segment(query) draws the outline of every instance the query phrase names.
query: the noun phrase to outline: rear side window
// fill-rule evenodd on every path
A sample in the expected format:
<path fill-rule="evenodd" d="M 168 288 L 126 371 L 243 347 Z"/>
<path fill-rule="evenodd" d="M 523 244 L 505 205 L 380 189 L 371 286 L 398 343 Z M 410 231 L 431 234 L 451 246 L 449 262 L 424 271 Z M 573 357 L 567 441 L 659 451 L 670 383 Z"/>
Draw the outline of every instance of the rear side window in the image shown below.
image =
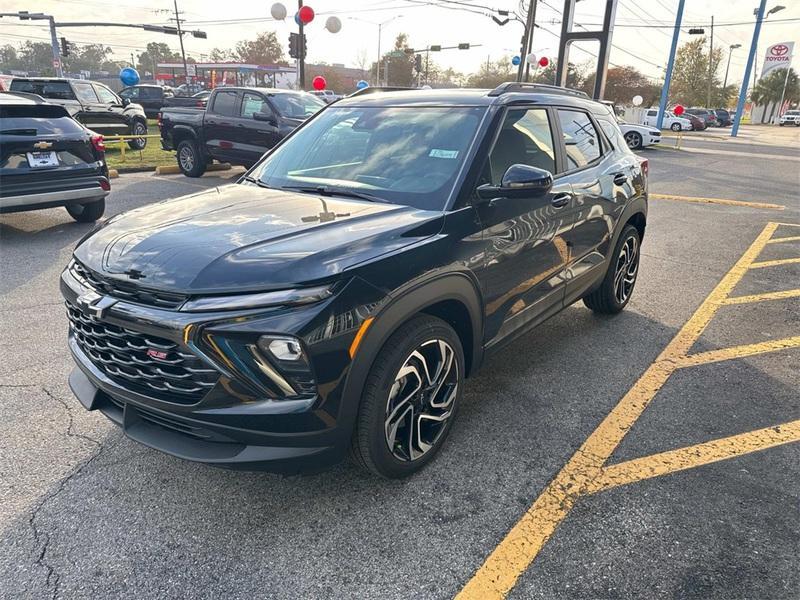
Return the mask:
<path fill-rule="evenodd" d="M 0 106 L 0 135 L 36 136 L 45 135 L 58 135 L 79 133 L 85 130 L 81 125 L 68 116 L 65 110 L 59 106 L 39 106 Z"/>
<path fill-rule="evenodd" d="M 90 84 L 86 83 L 76 83 L 74 86 L 75 92 L 79 100 L 84 103 L 95 103 L 99 102 L 98 98 L 95 92 Z"/>
<path fill-rule="evenodd" d="M 52 81 L 36 81 L 12 80 L 10 88 L 13 91 L 17 91 L 33 93 L 49 99 L 68 100 L 76 99 L 68 82 Z"/>
<path fill-rule="evenodd" d="M 558 113 L 566 149 L 567 165 L 567 171 L 582 168 L 600 157 L 602 152 L 598 133 L 586 113 L 576 111 L 559 109 Z"/>
<path fill-rule="evenodd" d="M 657 116 L 657 111 L 655 110 L 651 110 L 646 114 L 649 116 L 653 116 L 653 117 Z"/>
<path fill-rule="evenodd" d="M 226 116 L 237 116 L 237 112 L 236 108 L 237 104 L 237 93 L 234 91 L 224 91 L 216 93 L 212 108 L 213 113 Z"/>

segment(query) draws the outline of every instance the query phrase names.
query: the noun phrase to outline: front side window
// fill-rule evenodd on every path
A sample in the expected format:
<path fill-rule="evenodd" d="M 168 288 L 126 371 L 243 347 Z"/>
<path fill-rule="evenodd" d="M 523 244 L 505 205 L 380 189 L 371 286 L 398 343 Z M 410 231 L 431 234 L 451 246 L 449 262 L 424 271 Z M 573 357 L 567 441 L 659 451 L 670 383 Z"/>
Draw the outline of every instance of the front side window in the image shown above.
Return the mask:
<path fill-rule="evenodd" d="M 272 112 L 270 107 L 266 100 L 261 95 L 250 93 L 245 93 L 243 97 L 241 112 L 241 118 L 252 119 L 255 113 L 259 113 L 267 115 L 271 115 Z"/>
<path fill-rule="evenodd" d="M 521 164 L 536 167 L 555 174 L 555 158 L 553 137 L 546 109 L 536 109 L 516 109 L 508 111 L 495 144 L 489 156 L 489 163 L 492 185 L 499 186 L 507 169 L 514 164 Z"/>
<path fill-rule="evenodd" d="M 129 88 L 121 90 L 120 95 L 123 98 L 134 100 L 138 99 L 140 95 L 141 88 L 137 88 Z"/>
<path fill-rule="evenodd" d="M 310 117 L 326 105 L 323 101 L 311 94 L 303 93 L 278 93 L 270 96 L 278 111 L 283 116 L 292 118 L 303 119 Z"/>
<path fill-rule="evenodd" d="M 235 91 L 225 91 L 216 93 L 213 104 L 212 111 L 216 114 L 227 116 L 236 116 L 237 99 L 237 95 Z"/>
<path fill-rule="evenodd" d="M 598 133 L 585 112 L 559 109 L 558 112 L 566 150 L 567 171 L 584 167 L 601 156 L 602 152 Z"/>
<path fill-rule="evenodd" d="M 106 87 L 99 85 L 94 85 L 94 88 L 101 102 L 105 104 L 120 104 L 118 97 Z"/>
<path fill-rule="evenodd" d="M 74 86 L 75 93 L 78 99 L 83 103 L 96 103 L 99 101 L 94 89 L 89 83 L 75 83 Z"/>
<path fill-rule="evenodd" d="M 273 188 L 323 188 L 367 194 L 385 201 L 430 210 L 444 210 L 486 109 L 482 107 L 339 107 L 333 106 L 319 115 L 268 156 L 254 174 L 261 183 Z"/>

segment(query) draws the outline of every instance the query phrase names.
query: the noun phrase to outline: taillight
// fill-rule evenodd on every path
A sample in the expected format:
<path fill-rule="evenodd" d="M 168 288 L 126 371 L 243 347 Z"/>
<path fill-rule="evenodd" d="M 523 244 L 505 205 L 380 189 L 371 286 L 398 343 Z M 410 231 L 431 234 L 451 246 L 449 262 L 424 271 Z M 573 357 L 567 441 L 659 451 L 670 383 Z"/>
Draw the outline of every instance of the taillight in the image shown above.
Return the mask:
<path fill-rule="evenodd" d="M 162 124 L 162 114 L 163 113 L 159 112 L 157 114 L 157 125 L 159 129 L 161 128 Z"/>
<path fill-rule="evenodd" d="M 98 152 L 102 153 L 106 150 L 103 137 L 104 136 L 96 135 L 91 137 L 91 142 L 94 149 Z"/>
<path fill-rule="evenodd" d="M 111 188 L 110 183 L 108 180 L 104 178 L 100 180 L 100 184 L 101 188 L 105 191 L 110 191 Z"/>
<path fill-rule="evenodd" d="M 201 109 L 204 105 L 202 100 L 198 100 L 196 103 L 196 107 L 201 107 Z"/>
<path fill-rule="evenodd" d="M 641 169 L 645 176 L 649 175 L 649 161 L 646 159 L 642 159 L 640 163 Z"/>

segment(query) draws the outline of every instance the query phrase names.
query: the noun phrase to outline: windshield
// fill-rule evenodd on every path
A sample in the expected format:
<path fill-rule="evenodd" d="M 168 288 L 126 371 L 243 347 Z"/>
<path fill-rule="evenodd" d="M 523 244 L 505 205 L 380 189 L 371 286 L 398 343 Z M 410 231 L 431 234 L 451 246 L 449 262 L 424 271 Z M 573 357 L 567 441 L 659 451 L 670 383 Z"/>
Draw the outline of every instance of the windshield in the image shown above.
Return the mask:
<path fill-rule="evenodd" d="M 319 187 L 365 193 L 385 201 L 428 210 L 443 210 L 485 110 L 485 107 L 425 107 L 370 107 L 338 108 L 334 105 L 299 130 L 264 161 L 254 174 L 261 183 L 274 188 L 299 187 Z"/>
<path fill-rule="evenodd" d="M 309 117 L 316 113 L 320 108 L 326 106 L 325 102 L 310 94 L 300 93 L 282 93 L 270 95 L 270 99 L 281 115 L 287 117 L 304 119 Z"/>
<path fill-rule="evenodd" d="M 786 112 L 785 115 L 791 115 L 793 116 L 800 115 L 800 110 L 790 110 Z"/>

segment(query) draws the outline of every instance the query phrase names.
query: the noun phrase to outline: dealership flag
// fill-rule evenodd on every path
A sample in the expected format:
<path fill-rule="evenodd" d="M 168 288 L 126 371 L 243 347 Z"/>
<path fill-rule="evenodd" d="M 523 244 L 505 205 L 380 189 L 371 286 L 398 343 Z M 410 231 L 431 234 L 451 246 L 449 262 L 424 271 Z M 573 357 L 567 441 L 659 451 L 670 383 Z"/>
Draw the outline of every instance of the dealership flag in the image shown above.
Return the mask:
<path fill-rule="evenodd" d="M 794 42 L 784 42 L 774 44 L 768 47 L 765 54 L 761 75 L 761 79 L 773 70 L 778 69 L 790 68 L 792 60 Z"/>

